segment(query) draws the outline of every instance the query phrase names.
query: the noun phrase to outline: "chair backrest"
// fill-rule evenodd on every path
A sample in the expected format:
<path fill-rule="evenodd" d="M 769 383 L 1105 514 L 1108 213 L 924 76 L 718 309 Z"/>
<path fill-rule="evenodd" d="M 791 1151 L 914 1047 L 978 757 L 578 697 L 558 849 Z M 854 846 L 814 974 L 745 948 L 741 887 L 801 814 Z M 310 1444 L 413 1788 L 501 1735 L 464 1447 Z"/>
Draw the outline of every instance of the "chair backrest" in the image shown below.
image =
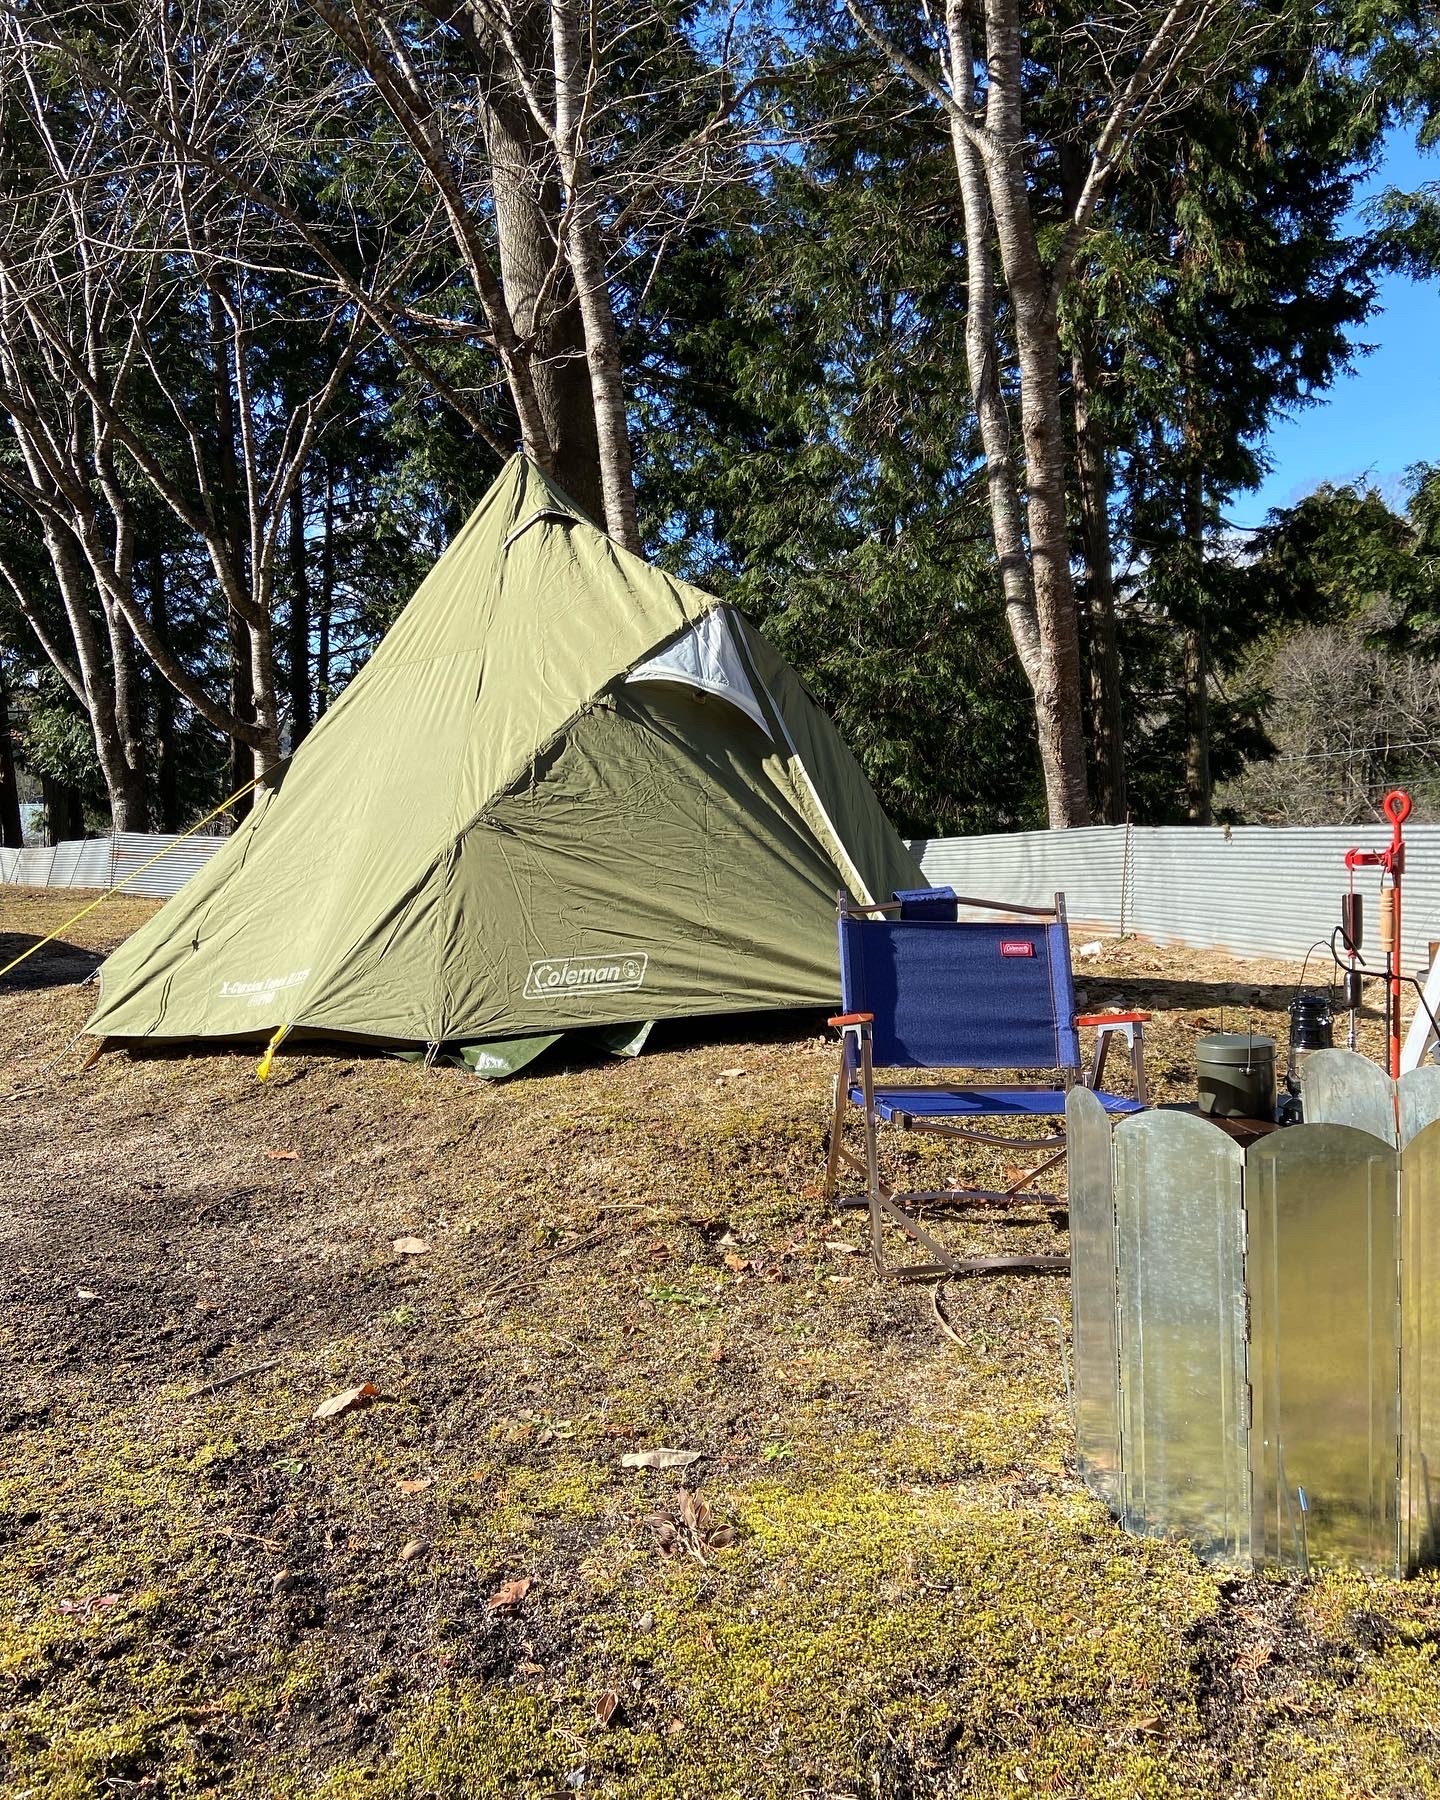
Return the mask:
<path fill-rule="evenodd" d="M 899 908 L 898 917 L 903 921 L 922 919 L 954 923 L 958 917 L 958 898 L 953 887 L 937 886 L 920 889 L 894 891 L 893 898 Z"/>
<path fill-rule="evenodd" d="M 1060 918 L 1033 923 L 876 917 L 843 911 L 838 922 L 844 1011 L 873 1013 L 873 1057 L 877 1066 L 985 1069 L 1080 1069 L 1080 1057 L 1068 933 L 1059 901 Z"/>

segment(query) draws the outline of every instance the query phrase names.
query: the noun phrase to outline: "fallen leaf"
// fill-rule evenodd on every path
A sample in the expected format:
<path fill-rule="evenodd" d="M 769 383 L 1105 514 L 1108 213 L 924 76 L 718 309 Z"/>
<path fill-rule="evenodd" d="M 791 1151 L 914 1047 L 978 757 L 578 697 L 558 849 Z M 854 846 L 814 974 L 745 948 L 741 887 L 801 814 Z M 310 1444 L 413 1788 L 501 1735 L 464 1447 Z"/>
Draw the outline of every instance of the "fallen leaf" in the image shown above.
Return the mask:
<path fill-rule="evenodd" d="M 402 1563 L 406 1563 L 416 1559 L 424 1553 L 427 1548 L 425 1540 L 411 1539 L 400 1550 L 398 1560 Z"/>
<path fill-rule="evenodd" d="M 93 1291 L 77 1287 L 76 1292 L 77 1297 L 83 1300 L 91 1301 L 98 1299 L 98 1294 Z"/>
<path fill-rule="evenodd" d="M 736 1542 L 738 1535 L 736 1528 L 731 1525 L 721 1525 L 708 1533 L 706 1540 L 707 1548 L 718 1549 L 729 1547 Z"/>
<path fill-rule="evenodd" d="M 518 1606 L 534 1585 L 534 1577 L 522 1576 L 507 1581 L 489 1598 L 487 1610 L 491 1612 L 513 1611 Z"/>
<path fill-rule="evenodd" d="M 1271 1660 L 1274 1654 L 1274 1645 L 1269 1639 L 1262 1639 L 1237 1655 L 1234 1660 L 1234 1668 L 1244 1674 L 1253 1674 Z"/>
<path fill-rule="evenodd" d="M 656 1513 L 647 1516 L 642 1522 L 650 1527 L 655 1533 L 657 1545 L 663 1555 L 672 1556 L 678 1554 L 680 1544 L 678 1531 L 672 1522 L 662 1514 Z"/>
<path fill-rule="evenodd" d="M 619 1695 L 612 1690 L 607 1690 L 596 1698 L 594 1712 L 597 1723 L 603 1727 L 608 1726 L 620 1708 Z"/>
<path fill-rule="evenodd" d="M 311 1416 L 314 1421 L 338 1417 L 363 1406 L 378 1395 L 380 1390 L 372 1383 L 367 1381 L 331 1397 L 321 1403 Z"/>
<path fill-rule="evenodd" d="M 412 1236 L 402 1236 L 395 1239 L 392 1246 L 395 1253 L 401 1255 L 421 1255 L 429 1253 L 433 1247 L 423 1239 Z"/>
<path fill-rule="evenodd" d="M 119 1604 L 121 1597 L 119 1593 L 113 1592 L 105 1594 L 93 1596 L 76 1601 L 66 1598 L 58 1602 L 58 1610 L 64 1613 L 88 1617 L 96 1608 L 106 1608 Z"/>
<path fill-rule="evenodd" d="M 544 1665 L 533 1661 L 525 1661 L 516 1664 L 516 1672 L 523 1675 L 538 1675 L 544 1673 Z"/>
<path fill-rule="evenodd" d="M 737 1273 L 742 1273 L 750 1268 L 750 1260 L 734 1252 L 728 1252 L 723 1259 L 725 1267 Z"/>
<path fill-rule="evenodd" d="M 275 1149 L 265 1151 L 265 1159 L 277 1161 L 298 1161 L 300 1152 L 293 1149 Z"/>
<path fill-rule="evenodd" d="M 721 1071 L 717 1077 L 719 1081 L 733 1080 L 744 1076 L 748 1071 L 743 1067 L 735 1067 Z"/>
<path fill-rule="evenodd" d="M 419 1477 L 399 1481 L 398 1486 L 401 1493 L 407 1495 L 416 1495 L 424 1492 L 434 1485 L 434 1477 Z"/>
<path fill-rule="evenodd" d="M 651 1450 L 625 1454 L 620 1460 L 620 1467 L 659 1470 L 669 1470 L 687 1467 L 700 1459 L 702 1453 L 661 1447 Z"/>
<path fill-rule="evenodd" d="M 835 1253 L 850 1255 L 859 1254 L 859 1247 L 852 1243 L 836 1240 L 825 1240 L 823 1247 Z"/>
<path fill-rule="evenodd" d="M 710 1348 L 708 1360 L 713 1363 L 718 1363 L 723 1360 L 726 1353 L 723 1341 L 716 1341 Z"/>
<path fill-rule="evenodd" d="M 682 1487 L 678 1497 L 678 1508 L 682 1521 L 687 1528 L 696 1533 L 703 1533 L 709 1526 L 711 1515 L 707 1503 L 696 1494 Z"/>

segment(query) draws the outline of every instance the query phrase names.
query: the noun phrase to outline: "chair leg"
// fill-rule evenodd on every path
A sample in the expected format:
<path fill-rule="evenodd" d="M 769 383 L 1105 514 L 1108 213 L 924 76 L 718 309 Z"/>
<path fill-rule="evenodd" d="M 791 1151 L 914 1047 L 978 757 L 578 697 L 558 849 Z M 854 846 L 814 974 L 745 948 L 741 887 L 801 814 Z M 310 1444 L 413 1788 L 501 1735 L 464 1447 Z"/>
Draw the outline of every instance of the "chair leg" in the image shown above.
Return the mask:
<path fill-rule="evenodd" d="M 865 1112 L 865 1141 L 866 1189 L 869 1207 L 871 1258 L 876 1271 L 882 1275 L 886 1273 L 883 1240 L 882 1197 L 879 1170 L 877 1126 L 873 1109 L 867 1105 Z"/>
<path fill-rule="evenodd" d="M 1097 1034 L 1096 1043 L 1087 1085 L 1094 1091 L 1100 1091 L 1109 1050 L 1111 1033 L 1102 1027 Z"/>
<path fill-rule="evenodd" d="M 1144 1024 L 1138 1021 L 1134 1024 L 1131 1045 L 1131 1056 L 1136 1098 L 1142 1106 L 1149 1107 L 1148 1087 L 1144 1059 Z"/>
<path fill-rule="evenodd" d="M 833 1202 L 837 1195 L 839 1170 L 843 1149 L 843 1137 L 845 1114 L 848 1108 L 848 1070 L 846 1052 L 842 1049 L 840 1068 L 835 1080 L 834 1101 L 827 1151 L 827 1160 L 822 1192 L 825 1199 Z"/>
<path fill-rule="evenodd" d="M 978 1257 L 957 1257 L 893 1200 L 881 1197 L 876 1210 L 881 1218 L 888 1218 L 906 1237 L 931 1254 L 933 1262 L 907 1265 L 888 1265 L 880 1252 L 875 1253 L 877 1273 L 902 1278 L 915 1278 L 971 1274 L 1022 1273 L 1061 1273 L 1069 1271 L 1069 1256 L 1044 1254 Z"/>

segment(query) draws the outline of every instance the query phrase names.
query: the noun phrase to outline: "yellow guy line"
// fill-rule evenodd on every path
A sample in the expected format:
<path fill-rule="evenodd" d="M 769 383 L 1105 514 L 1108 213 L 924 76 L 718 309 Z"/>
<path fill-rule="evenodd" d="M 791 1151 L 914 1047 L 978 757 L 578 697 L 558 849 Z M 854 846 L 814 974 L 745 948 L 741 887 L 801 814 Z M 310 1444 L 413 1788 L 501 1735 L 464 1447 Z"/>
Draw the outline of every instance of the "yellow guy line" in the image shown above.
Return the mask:
<path fill-rule="evenodd" d="M 108 889 L 97 898 L 75 913 L 1 969 L 0 980 L 7 975 L 81 919 L 97 908 L 106 900 L 126 887 L 143 872 L 169 853 L 181 842 L 198 832 L 264 779 L 263 775 L 254 778 L 230 796 L 192 827 L 137 867 L 129 876 Z"/>

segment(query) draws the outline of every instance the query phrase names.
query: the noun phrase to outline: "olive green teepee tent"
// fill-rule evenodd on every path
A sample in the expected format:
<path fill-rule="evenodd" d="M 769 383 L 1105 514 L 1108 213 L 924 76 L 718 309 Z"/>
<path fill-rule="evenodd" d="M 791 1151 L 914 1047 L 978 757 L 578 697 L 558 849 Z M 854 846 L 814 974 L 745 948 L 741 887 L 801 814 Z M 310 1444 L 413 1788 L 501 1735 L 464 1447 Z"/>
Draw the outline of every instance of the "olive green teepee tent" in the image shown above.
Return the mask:
<path fill-rule="evenodd" d="M 833 897 L 840 886 L 862 900 L 924 882 L 849 753 L 781 657 L 737 612 L 616 547 L 534 465 L 513 458 L 370 659 L 288 763 L 267 779 L 246 822 L 184 889 L 104 963 L 91 1033 L 122 1040 L 333 1038 L 460 1050 L 483 1072 L 507 1073 L 564 1030 L 601 1026 L 619 1047 L 645 1020 L 824 1003 L 839 995 Z"/>

